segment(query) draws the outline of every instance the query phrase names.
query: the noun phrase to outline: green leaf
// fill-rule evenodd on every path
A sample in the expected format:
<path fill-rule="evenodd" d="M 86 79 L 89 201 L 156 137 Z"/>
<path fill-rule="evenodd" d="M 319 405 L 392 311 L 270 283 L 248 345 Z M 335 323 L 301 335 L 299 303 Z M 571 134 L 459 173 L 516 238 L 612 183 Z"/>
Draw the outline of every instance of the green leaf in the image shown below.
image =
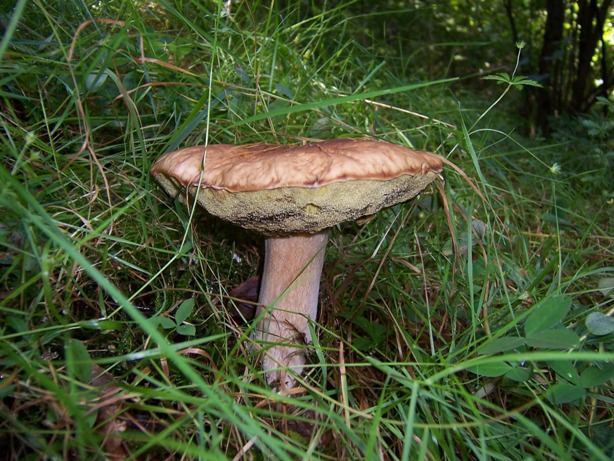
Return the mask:
<path fill-rule="evenodd" d="M 195 326 L 190 324 L 182 324 L 177 327 L 176 332 L 181 335 L 188 336 L 194 336 L 196 332 Z"/>
<path fill-rule="evenodd" d="M 104 70 L 104 71 L 96 73 L 91 73 L 86 76 L 85 85 L 87 91 L 91 93 L 95 92 L 102 87 L 106 80 L 108 76 L 107 74 L 108 70 Z"/>
<path fill-rule="evenodd" d="M 171 319 L 167 317 L 159 317 L 157 318 L 156 319 L 157 323 L 165 330 L 172 329 L 176 328 L 177 324 Z"/>
<path fill-rule="evenodd" d="M 592 387 L 596 387 L 600 386 L 609 381 L 614 381 L 614 364 L 608 364 L 601 368 L 596 366 L 592 366 L 585 369 L 581 374 L 581 382 L 583 387 L 587 388 Z"/>
<path fill-rule="evenodd" d="M 586 326 L 590 333 L 599 336 L 606 335 L 614 332 L 614 318 L 606 316 L 605 314 L 598 312 L 589 314 L 586 320 Z"/>
<path fill-rule="evenodd" d="M 558 377 L 559 376 L 568 382 L 575 385 L 580 385 L 580 377 L 576 369 L 574 364 L 570 361 L 549 361 L 547 363 L 550 368 L 557 373 Z"/>
<path fill-rule="evenodd" d="M 523 76 L 517 76 L 512 80 L 512 84 L 516 86 L 522 87 L 525 86 L 531 86 L 541 88 L 543 87 L 543 85 L 535 81 Z"/>
<path fill-rule="evenodd" d="M 562 404 L 577 401 L 585 397 L 586 391 L 583 387 L 565 382 L 562 382 L 555 384 L 549 388 L 549 397 L 552 402 L 556 404 Z"/>
<path fill-rule="evenodd" d="M 602 278 L 604 279 L 600 279 L 598 283 L 598 287 L 602 294 L 607 297 L 614 297 L 614 278 Z"/>
<path fill-rule="evenodd" d="M 374 344 L 379 344 L 384 339 L 386 334 L 386 329 L 382 328 L 380 324 L 372 322 L 363 317 L 359 317 L 355 319 L 355 323 L 362 329 L 369 334 L 370 338 Z"/>
<path fill-rule="evenodd" d="M 567 314 L 571 306 L 571 298 L 567 296 L 553 296 L 544 300 L 536 307 L 526 320 L 524 329 L 527 337 L 539 332 L 550 329 L 562 321 Z"/>
<path fill-rule="evenodd" d="M 514 368 L 505 374 L 505 377 L 517 382 L 526 382 L 531 377 L 532 373 L 531 369 L 519 366 Z"/>
<path fill-rule="evenodd" d="M 574 349 L 578 347 L 580 343 L 580 338 L 575 332 L 563 328 L 559 329 L 548 330 L 535 333 L 526 337 L 526 343 L 528 346 L 540 349 Z"/>
<path fill-rule="evenodd" d="M 352 345 L 353 347 L 362 352 L 369 351 L 375 348 L 376 348 L 377 344 L 372 339 L 364 337 L 357 337 L 353 339 Z"/>
<path fill-rule="evenodd" d="M 511 76 L 507 73 L 497 73 L 499 74 L 488 75 L 483 77 L 484 80 L 492 80 L 498 83 L 504 83 L 509 85 L 514 86 L 521 90 L 523 86 L 543 87 L 543 85 L 525 76 Z"/>
<path fill-rule="evenodd" d="M 103 319 L 99 320 L 95 319 L 93 320 L 87 320 L 80 323 L 83 328 L 87 328 L 105 331 L 115 331 L 120 330 L 125 327 L 125 322 L 113 320 Z"/>
<path fill-rule="evenodd" d="M 511 366 L 504 362 L 495 362 L 497 363 L 492 363 L 476 365 L 466 369 L 470 372 L 480 376 L 491 377 L 496 377 L 501 376 L 512 370 Z"/>
<path fill-rule="evenodd" d="M 70 339 L 66 347 L 66 358 L 67 366 L 71 374 L 79 381 L 83 383 L 87 383 L 90 381 L 92 372 L 92 361 L 89 353 L 83 343 L 77 340 Z"/>
<path fill-rule="evenodd" d="M 496 83 L 504 83 L 508 84 L 511 83 L 511 78 L 509 74 L 505 73 L 497 73 L 499 74 L 488 75 L 483 77 L 483 80 L 493 80 L 498 82 Z"/>
<path fill-rule="evenodd" d="M 278 83 L 275 86 L 276 91 L 290 100 L 294 100 L 295 97 L 292 91 L 286 86 Z"/>
<path fill-rule="evenodd" d="M 184 300 L 179 307 L 175 315 L 175 320 L 177 325 L 179 325 L 186 321 L 191 314 L 194 308 L 194 302 L 195 302 L 194 298 L 189 298 L 191 299 Z"/>
<path fill-rule="evenodd" d="M 478 353 L 484 355 L 494 354 L 498 353 L 517 349 L 525 345 L 525 339 L 521 337 L 508 336 L 499 338 L 489 341 L 482 346 L 478 349 Z"/>

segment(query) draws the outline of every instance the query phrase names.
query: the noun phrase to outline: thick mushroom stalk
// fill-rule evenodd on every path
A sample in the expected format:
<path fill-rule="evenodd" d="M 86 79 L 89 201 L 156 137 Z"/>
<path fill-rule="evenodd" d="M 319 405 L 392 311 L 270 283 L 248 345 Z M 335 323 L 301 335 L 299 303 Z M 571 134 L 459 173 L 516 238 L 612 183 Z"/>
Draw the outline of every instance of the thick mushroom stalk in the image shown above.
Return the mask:
<path fill-rule="evenodd" d="M 265 243 L 265 258 L 261 283 L 257 316 L 259 322 L 255 329 L 254 338 L 261 340 L 264 351 L 263 364 L 269 384 L 278 382 L 282 389 L 293 387 L 295 380 L 290 373 L 301 374 L 305 361 L 305 349 L 296 346 L 312 342 L 308 323 L 315 320 L 317 313 L 319 287 L 328 236 L 325 231 L 316 234 L 267 239 Z"/>

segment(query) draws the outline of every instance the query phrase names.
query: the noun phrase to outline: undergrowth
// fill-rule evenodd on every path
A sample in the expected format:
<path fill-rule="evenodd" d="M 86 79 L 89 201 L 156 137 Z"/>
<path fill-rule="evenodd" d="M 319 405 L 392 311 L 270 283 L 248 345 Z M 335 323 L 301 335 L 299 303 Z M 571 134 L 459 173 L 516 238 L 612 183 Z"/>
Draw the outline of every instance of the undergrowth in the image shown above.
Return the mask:
<path fill-rule="evenodd" d="M 34 0 L 2 12 L 7 28 L 1 44 L 0 281 L 0 446 L 6 459 L 609 459 L 614 455 L 612 312 L 614 261 L 612 252 L 611 123 L 602 111 L 561 126 L 559 142 L 527 140 L 497 127 L 510 123 L 496 97 L 512 98 L 517 81 L 491 82 L 489 108 L 453 99 L 458 81 L 443 71 L 435 80 L 401 77 L 391 70 L 419 67 L 410 53 L 397 53 L 395 66 L 388 67 L 377 57 L 386 44 L 359 42 L 361 16 L 351 17 L 343 4 L 316 12 L 297 1 L 282 9 L 272 2 L 101 2 L 88 8 L 85 3 Z M 228 292 L 259 271 L 262 239 L 167 198 L 148 176 L 151 165 L 163 152 L 195 144 L 264 142 L 295 143 L 313 139 L 369 136 L 443 154 L 466 173 L 447 167 L 444 181 L 411 203 L 385 210 L 368 223 L 346 223 L 332 229 L 321 291 L 320 314 L 307 371 L 288 396 L 267 387 L 247 331 Z"/>

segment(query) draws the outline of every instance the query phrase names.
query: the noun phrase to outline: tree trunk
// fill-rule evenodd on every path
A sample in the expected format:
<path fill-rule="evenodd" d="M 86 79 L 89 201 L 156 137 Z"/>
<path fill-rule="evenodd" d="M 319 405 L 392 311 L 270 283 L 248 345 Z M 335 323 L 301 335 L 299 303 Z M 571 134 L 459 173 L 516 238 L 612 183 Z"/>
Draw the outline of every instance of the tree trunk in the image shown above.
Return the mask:
<path fill-rule="evenodd" d="M 546 0 L 546 12 L 547 16 L 544 29 L 543 41 L 537 67 L 539 78 L 544 87 L 536 93 L 534 110 L 536 123 L 543 135 L 548 136 L 550 132 L 549 119 L 564 114 L 574 114 L 585 113 L 593 105 L 598 94 L 607 95 L 611 92 L 612 83 L 609 77 L 605 78 L 601 87 L 596 87 L 595 80 L 604 75 L 610 76 L 609 63 L 606 57 L 606 47 L 603 35 L 609 9 L 613 0 Z M 601 69 L 594 67 L 593 60 L 597 53 L 601 54 Z"/>
<path fill-rule="evenodd" d="M 537 98 L 537 125 L 546 137 L 549 133 L 549 127 L 548 118 L 561 112 L 560 93 L 557 89 L 561 82 L 562 57 L 564 52 L 563 45 L 563 28 L 565 20 L 565 7 L 564 0 L 547 0 L 546 6 L 547 10 L 547 17 L 544 32 L 543 43 L 538 64 L 538 72 L 545 89 L 539 90 Z"/>
<path fill-rule="evenodd" d="M 577 27 L 580 32 L 577 46 L 578 50 L 578 55 L 576 73 L 572 86 L 572 94 L 569 106 L 568 111 L 574 113 L 582 113 L 589 109 L 595 99 L 589 97 L 592 59 L 603 36 L 605 22 L 607 13 L 612 1 L 606 0 L 599 6 L 596 0 L 580 0 L 577 22 Z M 605 55 L 606 50 L 602 48 L 601 52 Z"/>

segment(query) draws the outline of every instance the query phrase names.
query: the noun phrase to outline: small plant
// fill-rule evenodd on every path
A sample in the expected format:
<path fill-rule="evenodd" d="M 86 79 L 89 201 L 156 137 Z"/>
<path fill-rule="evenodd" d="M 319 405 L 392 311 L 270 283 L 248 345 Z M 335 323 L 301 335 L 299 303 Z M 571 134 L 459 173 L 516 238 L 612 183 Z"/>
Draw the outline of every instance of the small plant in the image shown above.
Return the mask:
<path fill-rule="evenodd" d="M 177 334 L 185 336 L 194 336 L 196 332 L 195 325 L 186 322 L 191 315 L 194 309 L 194 304 L 195 302 L 194 297 L 183 301 L 176 310 L 174 318 L 170 318 L 165 316 L 159 316 L 152 319 L 152 321 L 160 326 L 165 330 L 174 330 Z"/>
<path fill-rule="evenodd" d="M 515 67 L 511 75 L 505 72 L 488 75 L 482 78 L 485 80 L 492 80 L 507 86 L 506 90 L 503 95 L 512 87 L 521 90 L 526 86 L 531 86 L 541 88 L 543 87 L 543 85 L 525 76 L 516 75 L 520 61 L 521 51 L 526 46 L 526 42 L 518 42 L 516 46 L 518 50 L 517 58 Z"/>
<path fill-rule="evenodd" d="M 589 363 L 576 361 L 571 354 L 570 360 L 561 360 L 560 356 L 553 354 L 553 360 L 546 359 L 535 362 L 528 362 L 525 357 L 530 357 L 530 352 L 547 351 L 578 351 L 583 341 L 578 334 L 564 326 L 564 321 L 570 310 L 572 302 L 569 296 L 551 296 L 533 306 L 529 311 L 523 326 L 524 335 L 506 335 L 500 336 L 495 332 L 495 338 L 484 343 L 478 350 L 479 355 L 506 354 L 506 360 L 473 367 L 469 370 L 480 376 L 495 377 L 503 377 L 514 381 L 525 382 L 537 377 L 544 383 L 548 383 L 547 395 L 556 404 L 578 401 L 586 396 L 587 389 L 601 386 L 614 378 L 614 364 L 599 362 Z M 592 313 L 587 320 L 587 324 L 593 324 L 592 330 L 607 335 L 608 323 L 598 314 Z M 510 360 L 510 352 L 519 354 L 519 361 Z M 544 370 L 551 370 L 553 379 L 550 383 Z"/>

